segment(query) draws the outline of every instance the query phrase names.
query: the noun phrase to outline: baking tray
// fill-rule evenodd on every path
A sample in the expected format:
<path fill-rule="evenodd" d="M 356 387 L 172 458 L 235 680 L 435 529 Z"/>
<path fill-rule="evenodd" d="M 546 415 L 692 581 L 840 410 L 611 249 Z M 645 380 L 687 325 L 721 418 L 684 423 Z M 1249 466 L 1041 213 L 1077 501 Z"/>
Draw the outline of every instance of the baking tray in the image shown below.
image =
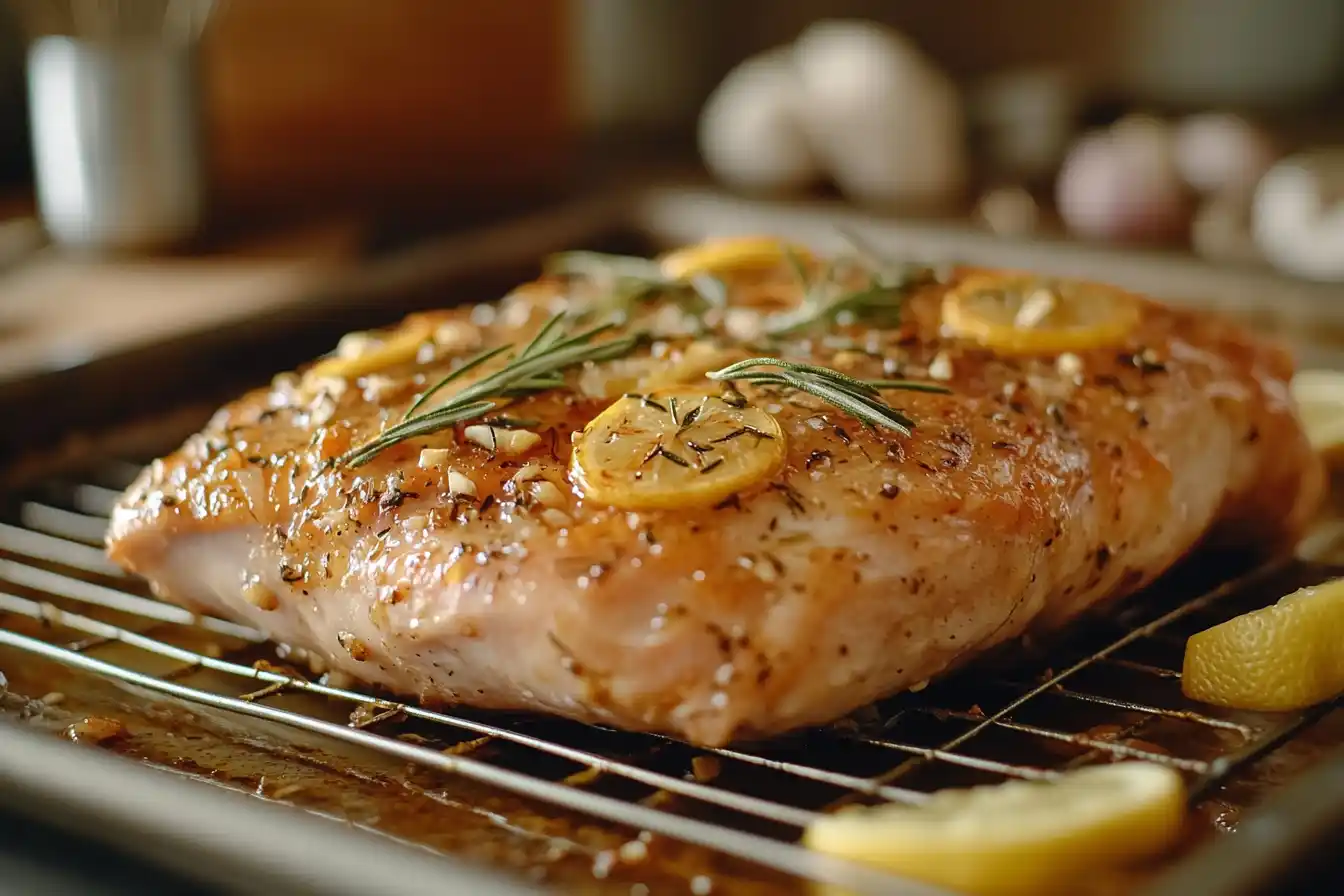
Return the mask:
<path fill-rule="evenodd" d="M 543 884 L 590 892 L 807 892 L 806 879 L 844 883 L 859 892 L 929 892 L 794 848 L 797 829 L 815 812 L 842 801 L 914 798 L 939 786 L 1051 774 L 1076 763 L 1137 756 L 1174 764 L 1199 792 L 1187 855 L 1141 878 L 1099 882 L 1112 891 L 1162 885 L 1161 871 L 1199 873 L 1201 860 L 1225 869 L 1223 829 L 1344 744 L 1344 725 L 1328 706 L 1288 716 L 1224 713 L 1182 703 L 1175 679 L 1182 634 L 1334 573 L 1334 567 L 1292 562 L 1251 570 L 1234 556 L 1185 567 L 1113 618 L 1080 625 L 1049 657 L 1004 668 L 991 686 L 966 674 L 887 702 L 829 729 L 718 751 L 543 719 L 469 712 L 433 713 L 374 694 L 311 683 L 236 626 L 181 617 L 107 566 L 94 547 L 108 501 L 138 463 L 171 445 L 204 419 L 219 397 L 325 349 L 344 330 L 396 317 L 410 308 L 489 298 L 535 272 L 539 257 L 558 248 L 644 249 L 712 234 L 771 231 L 825 246 L 838 219 L 914 256 L 1044 268 L 1114 280 L 1182 301 L 1218 303 L 1303 340 L 1321 358 L 1331 358 L 1338 307 L 1325 304 L 1330 291 L 1247 271 L 1232 291 L 1219 271 L 1171 256 L 1122 256 L 1074 247 L 1014 246 L 973 232 L 870 221 L 831 207 L 759 205 L 701 190 L 668 188 L 608 196 L 379 258 L 340 290 L 312 297 L 306 309 L 177 346 L 169 354 L 105 359 L 66 376 L 116 380 L 97 419 L 65 411 L 15 437 L 0 530 L 0 668 L 9 673 L 8 716 L 50 734 L 87 715 L 121 718 L 129 735 L 106 742 L 103 750 L 179 772 L 154 778 L 184 795 L 139 802 L 112 788 L 97 812 L 56 785 L 119 779 L 128 763 L 68 747 L 38 751 L 42 765 L 15 770 L 0 749 L 0 794 L 58 820 L 98 819 L 102 832 L 150 831 L 134 841 L 166 839 L 179 863 L 240 888 L 265 876 L 276 892 L 340 893 L 356 879 L 279 833 L 260 854 L 222 840 L 216 850 L 203 849 L 216 827 L 263 828 L 224 803 L 198 818 L 165 818 L 162 807 L 196 799 L 205 781 L 341 818 L 385 835 L 352 834 L 365 848 L 332 845 L 375 873 L 363 892 L 416 892 L 414 878 L 398 872 L 408 842 L 442 887 Z M 1308 813 L 1293 802 L 1269 836 L 1232 857 L 1253 867 L 1208 893 L 1242 893 L 1334 826 L 1340 788 L 1327 763 L 1309 793 L 1324 807 Z M 30 384 L 10 408 L 71 388 L 68 380 Z M 201 371 L 199 378 L 159 376 L 186 357 Z M 263 369 L 247 362 L 261 332 L 270 350 Z M 141 421 L 107 430 L 104 421 Z M 140 393 L 146 375 L 159 385 Z"/>

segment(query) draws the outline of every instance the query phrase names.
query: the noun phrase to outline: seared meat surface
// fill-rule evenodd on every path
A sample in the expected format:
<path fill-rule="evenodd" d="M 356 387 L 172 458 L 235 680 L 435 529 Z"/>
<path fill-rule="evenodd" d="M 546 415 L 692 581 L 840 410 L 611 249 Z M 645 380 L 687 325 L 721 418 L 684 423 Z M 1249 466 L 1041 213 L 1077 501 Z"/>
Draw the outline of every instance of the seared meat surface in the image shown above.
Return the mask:
<path fill-rule="evenodd" d="M 1037 627 L 1054 626 L 1148 583 L 1208 536 L 1271 549 L 1290 541 L 1314 509 L 1322 481 L 1287 394 L 1293 364 L 1280 348 L 1217 317 L 1131 297 L 1132 324 L 1067 351 L 1007 352 L 948 329 L 946 295 L 985 273 L 963 271 L 907 289 L 899 320 L 844 315 L 772 338 L 764 331 L 809 298 L 797 265 L 780 261 L 720 274 L 729 306 L 684 310 L 680 286 L 617 306 L 619 326 L 593 340 L 649 332 L 625 354 L 563 370 L 564 383 L 536 389 L 491 413 L 390 445 L 356 465 L 350 452 L 400 420 L 420 393 L 478 351 L 512 343 L 520 348 L 558 311 L 601 317 L 614 287 L 600 277 L 546 277 L 491 305 L 412 316 L 386 332 L 351 336 L 336 355 L 231 402 L 179 450 L 147 468 L 119 502 L 108 537 L 110 556 L 172 602 L 247 622 L 353 676 L 423 700 L 541 711 L 714 745 L 834 719 L 879 697 L 908 688 Z M 883 390 L 882 399 L 915 421 L 912 434 L 866 425 L 831 402 L 795 389 L 708 380 L 704 372 L 764 353 L 869 379 L 904 377 L 946 385 L 948 394 Z M 427 409 L 506 363 L 506 352 L 436 393 Z"/>

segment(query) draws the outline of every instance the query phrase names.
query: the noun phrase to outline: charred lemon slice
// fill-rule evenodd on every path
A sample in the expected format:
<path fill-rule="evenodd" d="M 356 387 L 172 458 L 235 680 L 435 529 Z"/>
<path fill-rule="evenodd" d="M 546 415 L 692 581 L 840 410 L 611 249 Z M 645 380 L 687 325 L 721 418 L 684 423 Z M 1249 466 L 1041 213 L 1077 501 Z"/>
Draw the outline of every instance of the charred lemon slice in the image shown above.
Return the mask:
<path fill-rule="evenodd" d="M 1307 370 L 1299 372 L 1293 379 L 1291 390 L 1298 408 L 1303 427 L 1312 446 L 1331 461 L 1344 460 L 1344 372 L 1325 370 Z"/>
<path fill-rule="evenodd" d="M 813 255 L 804 247 L 769 237 L 749 237 L 719 239 L 681 248 L 662 257 L 660 264 L 664 275 L 672 279 L 685 279 L 701 274 L 721 274 L 731 271 L 772 267 L 783 263 L 792 256 L 806 263 L 812 261 Z"/>
<path fill-rule="evenodd" d="M 945 296 L 942 309 L 943 323 L 953 333 L 1000 352 L 1022 354 L 1052 354 L 1093 349 L 1123 342 L 1140 320 L 1139 303 L 1129 294 L 1114 287 L 1077 281 L 1052 279 L 1028 274 L 987 274 L 969 277 Z"/>
<path fill-rule="evenodd" d="M 1184 784 L 1178 772 L 1152 763 L 1127 762 L 1070 771 L 1052 783 L 1013 781 L 1001 785 L 942 791 L 918 806 L 887 806 L 846 811 L 820 818 L 808 828 L 803 841 L 809 847 L 959 892 L 978 894 L 1048 894 L 1074 891 L 1080 876 L 1158 853 L 1175 841 L 1184 820 Z"/>
<path fill-rule="evenodd" d="M 629 510 L 670 509 L 711 505 L 774 474 L 782 465 L 785 454 L 785 437 L 775 417 L 761 409 L 728 401 L 709 390 L 678 389 L 622 397 L 591 421 L 577 437 L 572 454 L 572 473 L 587 500 Z"/>
<path fill-rule="evenodd" d="M 1267 711 L 1289 711 L 1322 702 L 1344 691 L 1344 586 L 1344 579 L 1336 579 L 1318 586 L 1305 588 L 1281 598 L 1275 605 L 1239 616 L 1195 635 L 1187 640 L 1182 679 L 1182 691 L 1192 699 L 1232 708 Z"/>
<path fill-rule="evenodd" d="M 342 339 L 334 354 L 318 362 L 305 373 L 306 377 L 317 379 L 331 377 L 351 379 L 391 367 L 415 359 L 421 345 L 433 338 L 433 330 L 427 319 L 417 318 L 386 335 L 359 332 L 349 334 Z"/>

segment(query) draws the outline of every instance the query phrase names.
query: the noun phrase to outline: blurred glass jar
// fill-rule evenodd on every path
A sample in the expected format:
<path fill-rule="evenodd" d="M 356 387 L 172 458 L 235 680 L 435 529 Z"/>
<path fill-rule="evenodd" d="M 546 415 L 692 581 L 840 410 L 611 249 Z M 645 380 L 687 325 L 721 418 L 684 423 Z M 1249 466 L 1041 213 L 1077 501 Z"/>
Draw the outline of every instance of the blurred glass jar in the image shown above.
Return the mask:
<path fill-rule="evenodd" d="M 28 32 L 27 67 L 30 124 L 38 208 L 49 235 L 59 244 L 85 249 L 125 251 L 155 249 L 186 242 L 196 234 L 204 218 L 203 149 L 197 44 L 214 5 L 212 0 L 142 0 L 134 5 L 73 0 L 25 0 L 16 4 Z"/>

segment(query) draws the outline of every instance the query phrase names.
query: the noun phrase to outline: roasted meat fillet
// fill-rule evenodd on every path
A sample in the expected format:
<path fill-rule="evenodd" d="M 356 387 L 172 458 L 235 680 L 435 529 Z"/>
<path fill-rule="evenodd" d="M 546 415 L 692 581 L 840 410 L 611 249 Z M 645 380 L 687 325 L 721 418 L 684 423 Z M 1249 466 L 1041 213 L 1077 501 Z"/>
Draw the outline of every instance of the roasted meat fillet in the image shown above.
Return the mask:
<path fill-rule="evenodd" d="M 1315 509 L 1323 479 L 1288 396 L 1293 363 L 1281 348 L 1213 314 L 1172 308 L 1104 286 L 1009 272 L 897 268 L 858 253 L 825 261 L 768 240 L 695 247 L 655 260 L 566 255 L 554 272 L 490 305 L 416 315 L 383 332 L 352 334 L 327 358 L 230 403 L 180 449 L 145 469 L 116 507 L 107 541 L 111 557 L 173 603 L 247 622 L 349 675 L 427 701 L 539 711 L 714 745 L 835 719 L 875 699 L 916 685 L 1027 631 L 1058 625 L 1103 602 L 1136 591 L 1206 539 L 1271 550 L 1290 541 Z M 708 373 L 752 357 L 777 379 Z M 393 430 L 425 393 L 410 417 L 427 425 Z M 427 389 L 454 369 L 458 376 L 438 391 Z"/>

